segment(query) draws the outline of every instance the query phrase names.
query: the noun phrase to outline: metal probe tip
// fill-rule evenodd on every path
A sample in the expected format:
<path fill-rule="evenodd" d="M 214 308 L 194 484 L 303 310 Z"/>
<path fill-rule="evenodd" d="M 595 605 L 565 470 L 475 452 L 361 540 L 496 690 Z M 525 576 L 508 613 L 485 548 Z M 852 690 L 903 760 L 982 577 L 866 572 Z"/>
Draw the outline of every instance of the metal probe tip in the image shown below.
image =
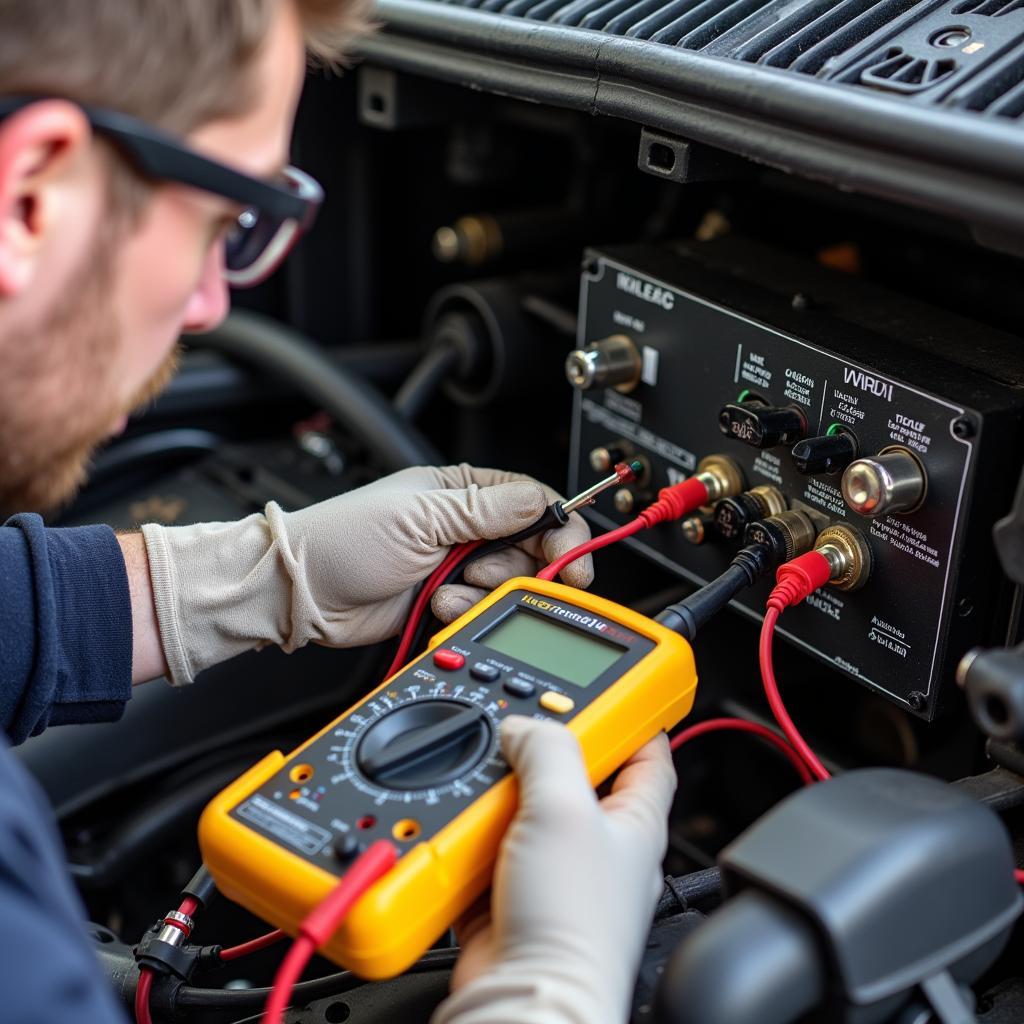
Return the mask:
<path fill-rule="evenodd" d="M 633 460 L 628 463 L 617 463 L 614 467 L 615 474 L 619 483 L 625 483 L 634 481 L 639 476 L 643 469 L 643 463 L 639 460 Z"/>
<path fill-rule="evenodd" d="M 619 463 L 615 465 L 613 473 L 574 497 L 562 503 L 564 513 L 570 513 L 584 506 L 592 503 L 599 494 L 608 489 L 636 479 L 637 474 L 644 467 L 638 459 L 628 463 Z"/>

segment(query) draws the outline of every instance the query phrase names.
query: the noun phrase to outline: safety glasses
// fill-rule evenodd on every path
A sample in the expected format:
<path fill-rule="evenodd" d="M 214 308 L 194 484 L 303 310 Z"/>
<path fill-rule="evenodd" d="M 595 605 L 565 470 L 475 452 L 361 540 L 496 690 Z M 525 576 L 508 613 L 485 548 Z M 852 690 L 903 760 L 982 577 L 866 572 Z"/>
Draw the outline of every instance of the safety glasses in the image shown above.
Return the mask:
<path fill-rule="evenodd" d="M 202 155 L 175 138 L 138 119 L 115 111 L 78 104 L 94 129 L 110 140 L 141 174 L 152 179 L 179 183 L 217 195 L 245 207 L 225 238 L 225 280 L 234 287 L 250 287 L 263 280 L 278 267 L 302 233 L 310 227 L 323 200 L 323 189 L 314 179 L 295 167 L 285 167 L 279 183 L 252 177 Z M 0 97 L 0 119 L 44 98 L 37 96 Z"/>

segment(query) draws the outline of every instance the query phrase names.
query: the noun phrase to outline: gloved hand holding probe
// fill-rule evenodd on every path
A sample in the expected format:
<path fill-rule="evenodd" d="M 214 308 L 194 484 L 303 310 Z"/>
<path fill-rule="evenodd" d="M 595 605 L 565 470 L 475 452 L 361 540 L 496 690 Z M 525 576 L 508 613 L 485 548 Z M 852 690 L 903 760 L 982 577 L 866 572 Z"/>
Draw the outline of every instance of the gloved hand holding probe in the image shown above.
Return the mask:
<path fill-rule="evenodd" d="M 397 634 L 408 613 L 416 586 L 439 565 L 451 545 L 478 539 L 496 539 L 513 534 L 537 520 L 557 495 L 533 479 L 516 473 L 462 466 L 412 468 L 299 511 L 287 513 L 271 502 L 264 511 L 236 522 L 167 527 L 151 524 L 143 527 L 162 646 L 173 684 L 190 683 L 201 670 L 250 649 L 276 643 L 290 652 L 311 641 L 337 648 L 375 642 Z M 482 593 L 514 575 L 536 573 L 539 560 L 550 561 L 588 539 L 589 531 L 581 516 L 573 514 L 565 526 L 493 554 L 466 568 L 467 585 L 442 588 L 434 597 L 434 611 L 446 622 L 463 613 Z M 562 578 L 571 585 L 585 588 L 592 579 L 592 562 L 586 557 L 567 567 Z"/>

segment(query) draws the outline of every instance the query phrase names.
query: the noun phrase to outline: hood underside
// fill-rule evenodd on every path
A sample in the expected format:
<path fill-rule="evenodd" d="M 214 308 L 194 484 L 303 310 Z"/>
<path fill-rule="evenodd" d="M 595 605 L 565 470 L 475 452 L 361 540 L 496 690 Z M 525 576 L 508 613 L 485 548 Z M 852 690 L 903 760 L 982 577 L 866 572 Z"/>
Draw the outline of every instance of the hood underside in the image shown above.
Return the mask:
<path fill-rule="evenodd" d="M 377 5 L 385 30 L 361 44 L 368 63 L 504 95 L 616 117 L 839 186 L 904 202 L 963 219 L 996 245 L 1024 238 L 1024 0 L 925 0 L 552 0 L 383 0 Z"/>

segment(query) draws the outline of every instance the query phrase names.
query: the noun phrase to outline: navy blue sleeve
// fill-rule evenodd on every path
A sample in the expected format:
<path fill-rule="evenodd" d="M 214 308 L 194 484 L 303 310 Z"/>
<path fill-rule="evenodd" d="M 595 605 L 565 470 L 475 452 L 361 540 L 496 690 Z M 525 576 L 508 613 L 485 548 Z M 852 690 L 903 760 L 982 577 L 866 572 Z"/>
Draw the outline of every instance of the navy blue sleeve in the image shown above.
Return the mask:
<path fill-rule="evenodd" d="M 132 623 L 129 586 L 123 556 L 113 531 L 105 526 L 47 529 L 37 514 L 16 515 L 0 528 L 0 727 L 14 744 L 43 731 L 48 725 L 118 720 L 131 693 Z"/>
<path fill-rule="evenodd" d="M 85 935 L 85 911 L 69 879 L 50 810 L 35 782 L 13 757 L 0 736 L 0 951 L 0 997 L 3 1007 L 0 1017 L 6 1024 L 128 1024 L 126 1015 L 117 1003 L 111 985 L 103 978 L 94 949 Z"/>

